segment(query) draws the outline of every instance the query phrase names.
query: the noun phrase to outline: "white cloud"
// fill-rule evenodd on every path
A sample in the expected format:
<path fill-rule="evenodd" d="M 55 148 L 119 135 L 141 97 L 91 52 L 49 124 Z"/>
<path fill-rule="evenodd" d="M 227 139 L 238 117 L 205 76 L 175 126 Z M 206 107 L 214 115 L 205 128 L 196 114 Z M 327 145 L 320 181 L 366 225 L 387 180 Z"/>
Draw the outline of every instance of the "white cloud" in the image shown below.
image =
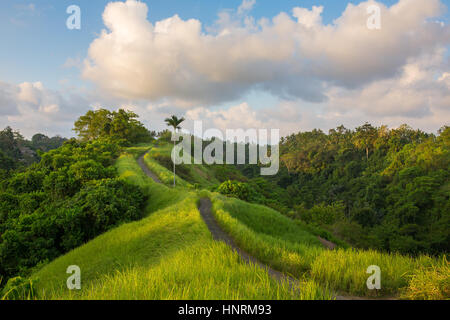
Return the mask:
<path fill-rule="evenodd" d="M 313 6 L 312 10 L 309 10 L 305 8 L 301 8 L 297 7 L 293 9 L 293 16 L 298 19 L 298 23 L 306 27 L 307 28 L 319 27 L 321 25 L 322 21 L 321 15 L 323 11 L 324 6 Z"/>
<path fill-rule="evenodd" d="M 302 8 L 293 8 L 293 17 L 281 12 L 269 22 L 266 18 L 256 22 L 247 16 L 236 25 L 236 17 L 223 19 L 218 24 L 219 29 L 214 32 L 205 32 L 201 22 L 195 19 L 185 20 L 176 15 L 153 24 L 147 19 L 148 8 L 143 2 L 130 1 L 109 3 L 102 16 L 107 29 L 91 44 L 83 72 L 85 78 L 89 79 L 111 94 L 128 99 L 148 99 L 154 101 L 168 98 L 182 100 L 195 104 L 211 105 L 240 98 L 252 89 L 259 88 L 285 99 L 300 99 L 317 102 L 325 101 L 328 87 L 358 88 L 374 81 L 387 79 L 396 75 L 410 59 L 449 43 L 449 27 L 428 20 L 442 14 L 443 10 L 440 0 L 403 0 L 389 8 L 381 4 L 382 30 L 369 30 L 366 25 L 368 5 L 377 3 L 371 0 L 357 5 L 349 4 L 343 14 L 332 25 L 324 25 L 320 17 L 324 7 L 314 7 L 310 10 Z M 246 1 L 240 8 L 251 8 L 252 2 Z"/>
<path fill-rule="evenodd" d="M 67 136 L 73 136 L 72 130 L 75 119 L 90 108 L 87 98 L 80 93 L 72 94 L 68 93 L 64 94 L 51 90 L 46 89 L 41 82 L 24 82 L 16 85 L 0 82 L 0 113 L 2 116 L 0 119 L 0 127 L 4 127 L 8 125 L 16 129 L 20 129 L 21 133 L 28 137 L 38 132 L 46 133 L 51 135 L 60 134 Z"/>
<path fill-rule="evenodd" d="M 403 118 L 403 122 L 422 120 L 435 116 L 441 116 L 441 122 L 449 121 L 448 114 L 450 107 L 450 83 L 449 70 L 441 69 L 445 64 L 445 50 L 438 50 L 433 54 L 424 55 L 416 59 L 412 59 L 404 66 L 399 74 L 393 78 L 379 81 L 369 84 L 359 90 L 344 90 L 340 88 L 334 88 L 329 91 L 330 107 L 345 112 L 352 112 L 357 108 L 369 116 L 383 118 L 387 121 L 391 118 L 399 117 Z"/>
<path fill-rule="evenodd" d="M 256 0 L 243 0 L 243 1 L 239 7 L 238 8 L 238 14 L 242 14 L 251 10 L 253 10 L 252 9 L 256 3 Z"/>
<path fill-rule="evenodd" d="M 18 92 L 18 88 L 14 86 L 7 83 L 3 82 L 0 81 L 0 114 L 3 118 L 4 117 L 8 115 L 13 115 L 18 113 L 17 107 L 15 102 L 17 93 Z"/>
<path fill-rule="evenodd" d="M 307 109 L 302 111 L 301 102 L 297 103 L 290 101 L 281 101 L 278 105 L 273 108 L 254 109 L 246 102 L 232 106 L 228 108 L 217 110 L 212 110 L 202 107 L 192 109 L 187 111 L 185 115 L 187 120 L 186 127 L 192 132 L 193 121 L 198 120 L 203 121 L 204 128 L 216 128 L 225 133 L 227 129 L 279 129 L 281 135 L 286 135 L 304 128 L 311 119 L 311 114 Z M 308 125 L 308 129 L 311 127 Z"/>

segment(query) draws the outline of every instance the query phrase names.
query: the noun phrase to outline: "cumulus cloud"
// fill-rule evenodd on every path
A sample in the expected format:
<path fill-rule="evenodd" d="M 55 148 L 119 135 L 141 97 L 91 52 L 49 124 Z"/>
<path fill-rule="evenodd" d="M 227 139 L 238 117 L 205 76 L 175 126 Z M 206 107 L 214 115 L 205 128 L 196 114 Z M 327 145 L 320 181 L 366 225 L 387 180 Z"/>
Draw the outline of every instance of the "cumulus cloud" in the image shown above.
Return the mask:
<path fill-rule="evenodd" d="M 81 94 L 64 94 L 45 88 L 41 82 L 24 82 L 17 85 L 0 82 L 0 115 L 2 115 L 0 122 L 0 126 L 4 127 L 8 125 L 18 129 L 26 136 L 30 136 L 38 132 L 46 133 L 51 135 L 58 134 L 62 134 L 66 136 L 72 136 L 71 130 L 73 126 L 74 119 L 91 107 L 86 97 Z"/>
<path fill-rule="evenodd" d="M 409 119 L 415 121 L 435 117 L 441 118 L 441 123 L 450 120 L 448 116 L 450 107 L 450 69 L 445 67 L 445 50 L 441 49 L 434 53 L 424 55 L 416 59 L 412 59 L 404 66 L 399 74 L 392 78 L 372 83 L 358 90 L 344 90 L 340 88 L 334 88 L 329 90 L 330 108 L 344 112 L 352 112 L 357 108 L 370 117 L 391 118 L 402 118 L 404 122 Z"/>
<path fill-rule="evenodd" d="M 273 108 L 254 109 L 250 104 L 246 102 L 222 109 L 216 110 L 212 110 L 202 107 L 192 109 L 187 111 L 185 115 L 188 122 L 185 127 L 189 130 L 193 130 L 193 121 L 202 120 L 204 128 L 216 128 L 225 133 L 227 129 L 279 129 L 282 136 L 287 135 L 292 133 L 301 129 L 305 129 L 305 125 L 308 123 L 307 130 L 312 125 L 311 121 L 310 112 L 307 110 L 302 111 L 302 106 L 300 102 L 282 101 Z"/>
<path fill-rule="evenodd" d="M 372 82 L 358 89 L 347 89 L 335 86 L 329 88 L 326 92 L 328 99 L 326 103 L 313 104 L 304 102 L 299 99 L 294 101 L 282 101 L 270 108 L 258 109 L 244 103 L 225 109 L 213 110 L 206 108 L 197 108 L 190 110 L 186 113 L 187 119 L 205 121 L 206 126 L 218 128 L 224 131 L 228 128 L 279 128 L 283 136 L 295 132 L 319 128 L 325 131 L 341 124 L 353 129 L 367 121 L 377 125 L 385 124 L 391 127 L 399 127 L 403 122 L 430 132 L 436 132 L 441 126 L 450 124 L 450 67 L 445 49 L 439 49 L 432 53 L 423 55 L 417 58 L 410 59 L 397 75 L 388 79 Z"/>
<path fill-rule="evenodd" d="M 374 81 L 393 77 L 398 74 L 409 60 L 449 43 L 449 26 L 434 22 L 432 18 L 440 16 L 444 9 L 440 0 L 401 0 L 390 8 L 371 0 L 357 5 L 349 4 L 341 16 L 329 25 L 323 24 L 321 17 L 324 7 L 302 8 L 293 8 L 292 15 L 281 13 L 270 20 L 264 18 L 256 22 L 245 13 L 254 5 L 254 1 L 244 1 L 237 11 L 243 16 L 221 20 L 217 30 L 207 32 L 201 22 L 195 19 L 183 20 L 178 15 L 153 23 L 147 19 L 148 11 L 146 4 L 133 0 L 108 4 L 102 16 L 107 29 L 91 44 L 83 71 L 84 77 L 94 82 L 107 92 L 123 98 L 159 100 L 167 97 L 207 105 L 211 105 L 240 98 L 250 90 L 257 89 L 268 91 L 284 99 L 302 99 L 306 101 L 321 102 L 327 99 L 326 91 L 331 85 L 348 89 L 359 88 Z M 382 30 L 368 30 L 367 25 L 367 5 L 377 4 L 381 7 Z"/>
<path fill-rule="evenodd" d="M 319 27 L 321 25 L 322 21 L 321 15 L 323 11 L 324 6 L 313 6 L 311 11 L 305 8 L 301 8 L 297 7 L 293 9 L 293 16 L 297 19 L 298 23 L 302 25 L 307 28 Z"/>

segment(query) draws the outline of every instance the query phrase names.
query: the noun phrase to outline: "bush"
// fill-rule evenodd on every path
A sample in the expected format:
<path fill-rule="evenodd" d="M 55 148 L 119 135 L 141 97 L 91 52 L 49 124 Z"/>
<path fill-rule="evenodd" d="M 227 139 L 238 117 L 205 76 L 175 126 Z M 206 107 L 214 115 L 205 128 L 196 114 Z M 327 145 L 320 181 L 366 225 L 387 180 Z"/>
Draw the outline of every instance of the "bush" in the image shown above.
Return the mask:
<path fill-rule="evenodd" d="M 141 218 L 141 210 L 145 202 L 144 194 L 139 187 L 118 179 L 106 179 L 99 181 L 92 182 L 73 197 L 60 202 L 49 203 L 30 214 L 23 214 L 12 221 L 0 239 L 0 271 L 8 276 L 12 276 L 25 271 L 46 259 L 51 260 L 66 252 L 79 246 L 120 223 L 132 221 Z"/>
<path fill-rule="evenodd" d="M 235 197 L 242 200 L 247 201 L 249 200 L 250 195 L 251 191 L 247 183 L 240 182 L 228 180 L 224 182 L 219 186 L 218 191 L 220 193 L 228 196 Z"/>
<path fill-rule="evenodd" d="M 29 170 L 23 173 L 17 173 L 10 179 L 9 183 L 8 188 L 16 193 L 27 193 L 41 190 L 44 177 L 44 173 L 40 171 L 34 170 Z"/>

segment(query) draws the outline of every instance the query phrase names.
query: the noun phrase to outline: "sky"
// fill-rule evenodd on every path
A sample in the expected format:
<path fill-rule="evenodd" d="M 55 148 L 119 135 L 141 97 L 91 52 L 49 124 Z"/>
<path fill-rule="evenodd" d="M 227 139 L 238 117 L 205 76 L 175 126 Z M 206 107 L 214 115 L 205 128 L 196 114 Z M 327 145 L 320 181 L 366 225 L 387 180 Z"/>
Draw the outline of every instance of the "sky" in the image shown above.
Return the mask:
<path fill-rule="evenodd" d="M 112 109 L 125 108 L 136 112 L 144 124 L 152 130 L 164 130 L 164 118 L 173 114 L 186 117 L 185 127 L 191 130 L 194 120 L 202 120 L 205 126 L 221 129 L 280 129 L 282 135 L 319 128 L 325 131 L 343 124 L 351 129 L 370 121 L 374 125 L 386 124 L 393 128 L 405 123 L 429 132 L 435 132 L 444 125 L 450 125 L 450 53 L 449 0 L 385 0 L 381 1 L 289 0 L 272 1 L 266 0 L 184 0 L 146 1 L 66 0 L 52 1 L 43 0 L 25 1 L 0 1 L 0 128 L 10 126 L 29 137 L 38 132 L 50 135 L 73 136 L 73 122 L 88 110 L 102 108 Z M 81 11 L 81 29 L 69 30 L 66 25 L 69 15 L 65 10 L 71 5 L 78 5 Z M 366 22 L 374 16 L 366 10 L 371 6 L 379 8 L 380 28 L 369 28 Z"/>

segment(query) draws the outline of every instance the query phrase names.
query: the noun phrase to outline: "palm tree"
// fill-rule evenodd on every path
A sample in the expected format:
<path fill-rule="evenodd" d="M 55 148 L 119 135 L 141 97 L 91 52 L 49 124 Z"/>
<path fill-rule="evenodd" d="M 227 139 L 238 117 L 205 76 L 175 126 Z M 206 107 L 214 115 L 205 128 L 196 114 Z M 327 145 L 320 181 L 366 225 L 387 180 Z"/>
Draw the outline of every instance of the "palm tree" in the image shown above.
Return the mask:
<path fill-rule="evenodd" d="M 178 130 L 176 129 L 181 129 L 180 124 L 186 120 L 183 117 L 179 119 L 177 116 L 173 115 L 172 116 L 171 118 L 166 118 L 165 121 L 167 125 L 168 126 L 173 128 L 174 129 L 174 133 Z M 174 188 L 176 184 L 175 176 L 176 177 L 175 161 L 173 161 L 174 182 Z M 174 141 L 174 149 L 175 147 L 175 139 Z"/>

